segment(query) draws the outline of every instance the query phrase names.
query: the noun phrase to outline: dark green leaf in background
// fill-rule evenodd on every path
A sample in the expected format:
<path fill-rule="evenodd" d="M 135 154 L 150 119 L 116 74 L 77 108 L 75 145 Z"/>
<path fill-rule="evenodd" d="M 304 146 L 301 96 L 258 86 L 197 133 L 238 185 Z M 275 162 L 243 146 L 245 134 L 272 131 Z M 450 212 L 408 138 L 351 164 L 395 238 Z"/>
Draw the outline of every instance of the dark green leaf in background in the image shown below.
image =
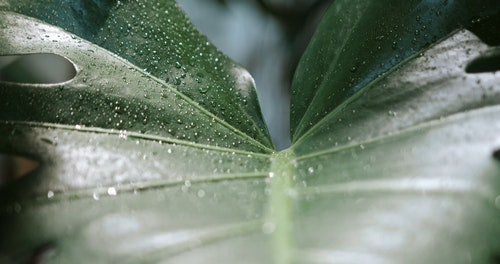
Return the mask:
<path fill-rule="evenodd" d="M 0 153 L 34 159 L 40 166 L 24 177 L 11 179 L 0 186 L 0 262 L 32 262 L 42 259 L 49 263 L 406 263 L 497 263 L 500 255 L 500 126 L 498 50 L 488 46 L 463 26 L 476 23 L 472 28 L 489 29 L 481 21 L 494 21 L 500 10 L 498 2 L 446 1 L 334 1 L 296 72 L 293 88 L 292 125 L 295 143 L 287 150 L 275 154 L 261 118 L 251 76 L 217 51 L 192 27 L 173 1 L 0 1 L 0 55 L 45 53 L 61 55 L 75 65 L 76 75 L 69 81 L 45 84 L 0 82 Z"/>

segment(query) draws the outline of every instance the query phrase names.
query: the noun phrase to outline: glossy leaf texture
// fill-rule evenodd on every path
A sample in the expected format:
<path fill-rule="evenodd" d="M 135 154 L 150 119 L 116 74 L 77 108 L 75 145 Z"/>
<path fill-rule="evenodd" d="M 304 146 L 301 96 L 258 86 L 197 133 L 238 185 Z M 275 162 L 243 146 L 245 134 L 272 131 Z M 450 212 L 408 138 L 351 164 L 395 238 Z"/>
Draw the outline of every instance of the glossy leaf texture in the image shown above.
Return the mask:
<path fill-rule="evenodd" d="M 92 262 L 157 263 L 496 263 L 500 257 L 500 76 L 495 66 L 499 50 L 489 47 L 467 30 L 453 31 L 461 20 L 473 16 L 475 21 L 499 12 L 495 4 L 480 6 L 472 2 L 437 2 L 335 1 L 296 73 L 294 100 L 303 99 L 308 109 L 321 109 L 313 114 L 293 106 L 303 121 L 295 125 L 296 141 L 290 149 L 274 154 L 262 123 L 253 91 L 247 84 L 246 73 L 225 58 L 215 61 L 216 51 L 191 27 L 173 2 L 127 1 L 75 1 L 55 7 L 55 3 L 0 1 L 0 44 L 3 54 L 50 53 L 65 57 L 75 65 L 76 75 L 69 81 L 52 84 L 0 82 L 0 152 L 36 160 L 40 164 L 32 173 L 2 183 L 0 191 L 0 262 L 88 263 Z M 430 35 L 414 43 L 405 35 L 393 51 L 354 52 L 363 44 L 353 41 L 379 32 L 393 34 L 391 25 L 397 24 L 402 37 L 425 14 L 440 17 L 440 22 L 423 17 Z M 368 65 L 349 71 L 344 62 L 351 60 L 364 54 Z M 345 80 L 335 84 L 309 85 L 302 77 Z M 331 50 L 344 59 L 328 55 L 329 42 L 351 43 Z M 352 86 L 339 71 L 359 75 Z M 344 31 L 332 40 L 328 26 Z M 221 86 L 204 92 L 197 94 L 207 83 Z M 307 60 L 317 52 L 325 61 Z M 202 49 L 193 66 L 183 68 Z M 200 70 L 204 79 L 198 84 L 195 75 Z M 241 75 L 230 75 L 235 66 Z M 156 38 L 154 32 L 170 36 Z M 336 94 L 334 102 L 326 94 Z"/>
<path fill-rule="evenodd" d="M 0 55 L 54 54 L 74 64 L 76 75 L 69 80 L 56 83 L 8 80 L 0 82 L 0 154 L 34 160 L 39 166 L 30 173 L 0 180 L 0 263 L 30 263 L 42 261 L 50 263 L 127 262 L 131 263 L 167 261 L 181 263 L 213 261 L 234 262 L 246 254 L 253 263 L 257 251 L 265 263 L 271 253 L 265 247 L 268 236 L 261 230 L 267 209 L 266 179 L 271 165 L 270 155 L 273 147 L 261 117 L 251 77 L 212 46 L 193 28 L 174 1 L 133 1 L 127 2 L 92 1 L 0 1 Z"/>
<path fill-rule="evenodd" d="M 295 222 L 298 247 L 305 248 L 300 257 L 302 263 L 496 263 L 500 250 L 500 161 L 497 154 L 500 144 L 500 76 L 498 71 L 479 73 L 466 73 L 466 66 L 491 49 L 470 32 L 462 30 L 392 69 L 390 73 L 367 86 L 329 114 L 302 139 L 292 146 L 295 156 L 295 176 L 298 183 Z"/>
<path fill-rule="evenodd" d="M 466 0 L 448 1 L 425 1 L 420 0 L 404 1 L 385 0 L 381 1 L 349 0 L 334 1 L 325 15 L 301 60 L 295 74 L 292 86 L 291 121 L 292 142 L 295 142 L 327 115 L 351 96 L 397 64 L 459 28 L 472 26 L 498 13 L 500 8 L 500 1 L 470 1 Z"/>
<path fill-rule="evenodd" d="M 137 70 L 141 69 L 141 74 L 155 76 L 158 87 L 168 85 L 203 108 L 217 119 L 222 120 L 230 126 L 258 141 L 263 149 L 273 148 L 258 105 L 253 80 L 246 70 L 237 65 L 220 52 L 203 36 L 195 29 L 184 14 L 173 0 L 164 1 L 1 1 L 0 10 L 11 11 L 32 17 L 61 28 L 74 34 L 74 46 L 80 37 L 94 43 L 134 64 Z M 34 53 L 42 49 L 52 47 L 51 52 L 64 56 L 61 42 L 66 41 L 59 32 L 53 32 L 39 24 L 37 32 L 28 33 L 28 27 L 18 33 L 16 37 L 24 40 L 25 49 L 18 49 L 15 41 L 3 40 L 11 46 L 3 46 L 2 54 L 6 55 L 24 53 Z M 131 125 L 120 123 L 118 117 L 105 127 L 116 129 L 143 131 L 150 130 L 137 123 L 145 121 L 151 127 L 159 128 L 158 117 L 149 115 L 150 110 L 159 106 L 151 105 L 144 110 L 132 109 L 124 109 L 127 102 L 111 99 L 107 104 L 119 104 L 98 109 L 101 112 L 110 112 L 110 108 L 118 108 L 125 114 L 129 113 L 129 120 L 137 116 L 138 121 Z M 86 69 L 81 69 L 79 76 L 90 85 L 98 86 L 94 77 L 85 75 L 92 74 Z M 159 94 L 150 90 L 143 90 L 142 101 L 161 100 Z M 120 86 L 136 86 L 134 79 L 127 76 L 130 71 L 126 70 L 123 74 Z M 182 138 L 185 133 L 181 131 L 170 132 L 166 129 L 161 128 L 163 136 Z M 92 60 L 99 60 L 99 54 L 91 54 L 93 50 L 89 48 L 86 55 L 89 64 L 96 63 Z M 89 121 L 72 118 L 71 123 L 87 125 Z M 182 124 L 177 130 L 192 123 L 188 120 L 181 120 Z M 48 122 L 62 122 L 60 113 L 57 120 L 46 118 Z M 18 20 L 18 27 L 32 26 Z M 6 30 L 13 34 L 14 28 L 9 26 Z M 188 119 L 191 113 L 187 111 L 183 116 Z M 41 49 L 28 49 L 39 45 Z M 188 140 L 197 141 L 192 135 Z M 166 117 L 161 121 L 174 120 Z M 94 108 L 98 107 L 99 103 L 94 103 Z M 8 25 L 8 21 L 1 24 Z M 50 32 L 43 33 L 44 29 Z M 164 113 L 169 111 L 158 110 Z"/>

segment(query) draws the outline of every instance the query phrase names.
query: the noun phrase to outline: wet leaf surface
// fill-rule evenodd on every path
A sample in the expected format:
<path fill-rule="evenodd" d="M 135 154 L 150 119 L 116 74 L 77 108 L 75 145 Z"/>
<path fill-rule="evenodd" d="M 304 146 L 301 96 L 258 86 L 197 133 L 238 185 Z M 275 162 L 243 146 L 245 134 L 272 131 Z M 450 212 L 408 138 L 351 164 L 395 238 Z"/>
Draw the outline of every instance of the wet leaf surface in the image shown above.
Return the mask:
<path fill-rule="evenodd" d="M 471 64 L 481 65 L 492 49 L 467 30 L 456 30 L 458 20 L 474 17 L 474 21 L 498 12 L 498 5 L 450 3 L 412 2 L 381 8 L 389 2 L 334 2 L 296 75 L 294 100 L 304 105 L 296 105 L 295 142 L 290 149 L 275 153 L 259 112 L 251 77 L 219 52 L 192 27 L 173 1 L 74 1 L 63 6 L 56 1 L 4 1 L 0 3 L 0 55 L 39 53 L 58 54 L 74 64 L 76 75 L 66 82 L 42 84 L 0 81 L 0 154 L 28 158 L 40 164 L 34 171 L 0 185 L 0 262 L 87 263 L 91 262 L 152 263 L 495 263 L 500 247 L 500 165 L 498 161 L 500 118 L 498 70 L 467 72 Z M 367 50 L 367 66 L 344 66 L 364 44 L 354 42 L 381 33 L 401 39 L 393 48 Z M 412 44 L 414 26 L 427 26 L 432 33 Z M 376 15 L 386 19 L 386 24 L 370 23 Z M 345 32 L 332 39 L 327 25 L 334 31 Z M 322 53 L 323 62 L 309 59 Z M 313 86 L 316 79 L 324 84 Z"/>

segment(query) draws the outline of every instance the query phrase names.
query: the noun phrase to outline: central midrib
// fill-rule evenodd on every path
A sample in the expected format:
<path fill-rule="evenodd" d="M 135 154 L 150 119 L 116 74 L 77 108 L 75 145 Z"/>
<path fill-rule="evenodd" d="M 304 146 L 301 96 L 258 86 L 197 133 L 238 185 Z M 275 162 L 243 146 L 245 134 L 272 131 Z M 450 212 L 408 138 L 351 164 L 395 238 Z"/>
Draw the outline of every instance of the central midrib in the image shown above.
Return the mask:
<path fill-rule="evenodd" d="M 294 191 L 294 183 L 293 179 L 294 169 L 292 161 L 295 154 L 290 149 L 274 154 L 271 159 L 271 167 L 269 175 L 270 185 L 270 200 L 267 220 L 264 226 L 264 232 L 271 233 L 271 238 L 273 257 L 273 263 L 278 264 L 288 264 L 292 262 L 294 249 L 293 226 L 293 221 L 292 198 Z"/>

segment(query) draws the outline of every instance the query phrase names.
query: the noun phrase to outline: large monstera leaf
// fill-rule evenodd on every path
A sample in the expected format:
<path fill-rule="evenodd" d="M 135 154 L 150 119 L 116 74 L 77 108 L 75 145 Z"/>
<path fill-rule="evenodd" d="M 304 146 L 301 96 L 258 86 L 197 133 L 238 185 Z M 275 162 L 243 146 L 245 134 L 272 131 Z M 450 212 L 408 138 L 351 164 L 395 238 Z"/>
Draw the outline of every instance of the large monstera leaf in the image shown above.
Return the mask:
<path fill-rule="evenodd" d="M 37 160 L 39 166 L 30 173 L 2 184 L 0 191 L 0 262 L 88 263 L 92 262 L 173 263 L 498 263 L 500 256 L 500 86 L 498 50 L 488 46 L 464 27 L 499 15 L 500 5 L 495 1 L 476 3 L 465 1 L 334 1 L 297 69 L 293 85 L 292 114 L 293 145 L 283 152 L 274 152 L 258 106 L 251 76 L 210 45 L 191 25 L 173 1 L 0 1 L 0 55 L 47 53 L 64 57 L 75 66 L 75 77 L 55 84 L 0 82 L 0 153 Z"/>

